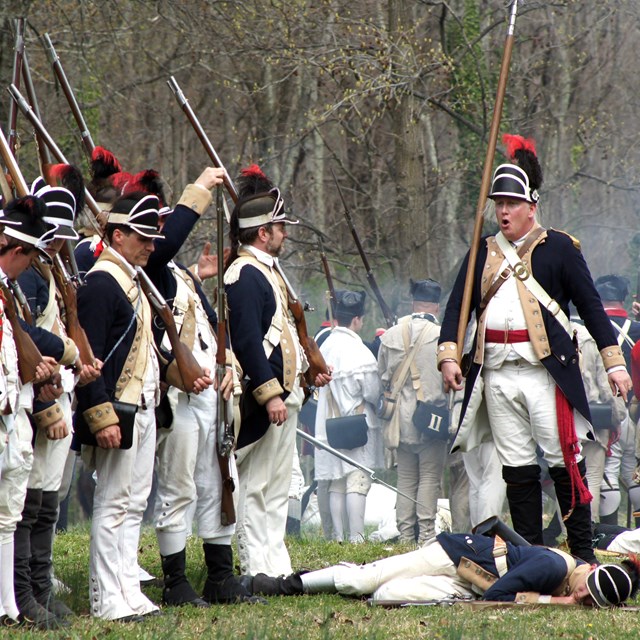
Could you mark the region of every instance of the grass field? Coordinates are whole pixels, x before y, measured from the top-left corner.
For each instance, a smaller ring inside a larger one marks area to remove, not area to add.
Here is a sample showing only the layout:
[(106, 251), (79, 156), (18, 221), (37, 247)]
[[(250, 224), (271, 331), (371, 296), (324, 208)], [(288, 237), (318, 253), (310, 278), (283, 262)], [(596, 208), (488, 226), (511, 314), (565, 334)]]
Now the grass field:
[[(21, 630), (0, 631), (0, 637), (41, 638), (71, 638), (98, 640), (122, 638), (158, 640), (174, 638), (185, 639), (254, 640), (354, 640), (410, 640), (414, 638), (453, 640), (464, 639), (536, 640), (540, 638), (587, 639), (638, 638), (640, 615), (636, 612), (565, 609), (557, 607), (472, 610), (464, 605), (394, 609), (371, 607), (363, 600), (327, 595), (270, 598), (267, 606), (253, 605), (216, 606), (205, 610), (166, 608), (162, 616), (133, 625), (96, 621), (88, 617), (88, 553), (89, 539), (87, 526), (78, 526), (57, 537), (55, 545), (56, 574), (70, 589), (61, 598), (79, 614), (69, 628), (59, 631), (40, 632)], [(288, 544), (294, 568), (316, 569), (344, 560), (361, 563), (410, 550), (402, 545), (369, 542), (361, 545), (331, 543), (311, 535), (300, 539), (289, 539)], [(140, 548), (140, 562), (152, 575), (161, 576), (160, 563), (153, 531), (147, 528), (143, 532)], [(195, 587), (201, 588), (206, 574), (200, 545), (194, 537), (188, 545), (188, 573)], [(161, 591), (157, 586), (145, 587), (145, 591), (152, 600), (159, 602)]]

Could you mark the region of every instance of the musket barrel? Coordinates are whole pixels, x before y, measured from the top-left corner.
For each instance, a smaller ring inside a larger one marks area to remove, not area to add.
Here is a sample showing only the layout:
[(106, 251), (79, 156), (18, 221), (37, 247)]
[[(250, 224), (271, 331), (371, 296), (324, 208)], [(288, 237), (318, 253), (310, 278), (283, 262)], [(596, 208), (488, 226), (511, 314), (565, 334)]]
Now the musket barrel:
[(205, 132), (202, 126), (173, 75), (167, 83), (174, 94), (180, 106), (186, 115), (211, 160), (214, 167), (223, 169), (224, 173), (223, 180), (226, 188), (234, 203), (238, 201), (238, 193), (232, 180)]
[(53, 69), (67, 100), (80, 131), (82, 144), (86, 154), (90, 160), (95, 145), (74, 93), (64, 71), (62, 65), (49, 36), (46, 32), (43, 37)]
[[(14, 84), (19, 85), (22, 72), (22, 68), (24, 55), (24, 45), (25, 17), (15, 19), (16, 27), (16, 37), (14, 51), (12, 78)], [(17, 125), (17, 112), (15, 103), (11, 102), (9, 106), (8, 135), (8, 141), (9, 149), (13, 155), (15, 148), (17, 136), (16, 123)]]

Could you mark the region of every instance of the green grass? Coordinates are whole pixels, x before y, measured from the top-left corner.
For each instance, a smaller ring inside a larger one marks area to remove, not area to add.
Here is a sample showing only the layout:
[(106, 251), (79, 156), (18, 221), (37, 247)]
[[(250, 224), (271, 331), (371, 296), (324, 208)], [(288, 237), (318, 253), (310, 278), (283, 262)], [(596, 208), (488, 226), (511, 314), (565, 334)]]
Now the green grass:
[[(163, 616), (132, 625), (94, 620), (88, 616), (87, 582), (89, 537), (86, 524), (56, 537), (54, 557), (57, 575), (71, 590), (60, 597), (79, 614), (70, 627), (58, 632), (0, 631), (0, 637), (94, 639), (150, 639), (286, 640), (411, 640), (415, 638), (450, 640), (484, 639), (533, 640), (540, 638), (587, 639), (638, 638), (637, 612), (545, 608), (494, 609), (475, 611), (461, 605), (442, 607), (413, 607), (401, 609), (385, 609), (370, 606), (363, 600), (330, 595), (269, 598), (269, 605), (237, 605), (215, 606), (205, 610), (178, 608), (166, 608)], [(344, 560), (360, 563), (410, 550), (407, 546), (370, 542), (358, 545), (332, 543), (308, 534), (304, 539), (289, 539), (288, 544), (294, 568), (320, 568)], [(140, 562), (152, 575), (161, 576), (160, 563), (153, 530), (145, 527), (140, 546)], [(195, 537), (188, 544), (188, 575), (195, 587), (201, 589), (206, 574), (201, 546)], [(162, 592), (158, 586), (145, 587), (145, 593), (158, 603)]]

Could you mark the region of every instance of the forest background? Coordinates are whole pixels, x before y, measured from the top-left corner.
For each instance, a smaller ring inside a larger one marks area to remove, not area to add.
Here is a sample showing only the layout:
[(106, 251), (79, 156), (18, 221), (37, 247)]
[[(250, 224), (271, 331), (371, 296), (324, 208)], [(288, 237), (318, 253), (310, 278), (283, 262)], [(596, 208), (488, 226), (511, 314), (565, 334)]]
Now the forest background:
[[(400, 315), (408, 310), (408, 278), (435, 278), (448, 290), (470, 243), (509, 12), (504, 0), (180, 0), (41, 0), (16, 2), (3, 0), (0, 22), (0, 86), (9, 86), (13, 59), (15, 17), (27, 17), (26, 48), (44, 123), (69, 159), (87, 170), (76, 126), (56, 81), (40, 37), (49, 33), (96, 143), (113, 151), (128, 172), (156, 168), (172, 188), (174, 203), (185, 185), (196, 178), (209, 160), (166, 83), (174, 74), (232, 177), (250, 163), (258, 163), (285, 194), (289, 209), (306, 224), (293, 229), (283, 260), (294, 284), (318, 311), (307, 319), (311, 330), (324, 318), (326, 284), (320, 266), (317, 237), (321, 233), (337, 287), (366, 288), (366, 274), (350, 236), (331, 170), (339, 181), (370, 262), (389, 305)], [(561, 0), (554, 2), (520, 2), (501, 130), (534, 138), (545, 175), (539, 211), (542, 223), (578, 236), (594, 277), (613, 272), (629, 276), (632, 294), (637, 291), (640, 244), (640, 76), (637, 72), (640, 18), (638, 0)], [(32, 130), (20, 114), (18, 160), (28, 180), (38, 173)], [(184, 248), (185, 260), (193, 258), (216, 227), (210, 213)], [(0, 123), (6, 132), (10, 97), (0, 91)], [(382, 316), (372, 299), (368, 329), (383, 325)], [(492, 231), (493, 214), (489, 208), (484, 232)], [(504, 159), (499, 145), (496, 164)]]

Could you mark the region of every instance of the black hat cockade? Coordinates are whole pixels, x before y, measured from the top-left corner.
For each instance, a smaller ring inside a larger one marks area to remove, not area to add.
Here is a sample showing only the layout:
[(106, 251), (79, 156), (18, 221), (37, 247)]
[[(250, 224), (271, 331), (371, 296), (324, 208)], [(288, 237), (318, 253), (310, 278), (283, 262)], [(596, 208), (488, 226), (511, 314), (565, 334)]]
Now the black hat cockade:
[(506, 134), (503, 137), (503, 141), (507, 148), (507, 155), (512, 162), (498, 166), (494, 172), (490, 192), (488, 197), (492, 199), (501, 198), (513, 198), (536, 204), (539, 200), (538, 190), (542, 184), (542, 170), (536, 155), (534, 139), (525, 139), (521, 136)]
[(73, 193), (64, 187), (54, 187), (47, 185), (43, 178), (39, 176), (31, 186), (31, 193), (36, 197), (44, 201), (48, 207), (43, 219), (47, 223), (48, 229), (39, 239), (38, 248), (44, 248), (55, 239), (76, 240), (80, 237), (73, 227), (75, 216), (76, 202)]
[(162, 234), (158, 230), (159, 208), (159, 201), (158, 196), (136, 192), (118, 199), (114, 204), (108, 218), (108, 224), (123, 225), (128, 227), (140, 235), (147, 238), (163, 238)]
[(441, 287), (439, 283), (431, 279), (419, 280), (415, 281), (410, 278), (410, 293), (414, 301), (419, 301), (435, 303), (439, 303), (441, 295)]
[(47, 212), (47, 207), (44, 201), (31, 195), (11, 200), (0, 213), (0, 226), (4, 227), (4, 234), (17, 240), (36, 247), (41, 236), (47, 232), (47, 225), (43, 219)]
[(630, 285), (629, 280), (625, 277), (614, 274), (609, 274), (598, 278), (594, 283), (597, 291), (602, 301), (617, 301), (624, 302), (629, 292)]
[(364, 315), (365, 311), (366, 292), (362, 291), (340, 290), (335, 290), (335, 297), (334, 312), (336, 316), (349, 317), (360, 317)]

